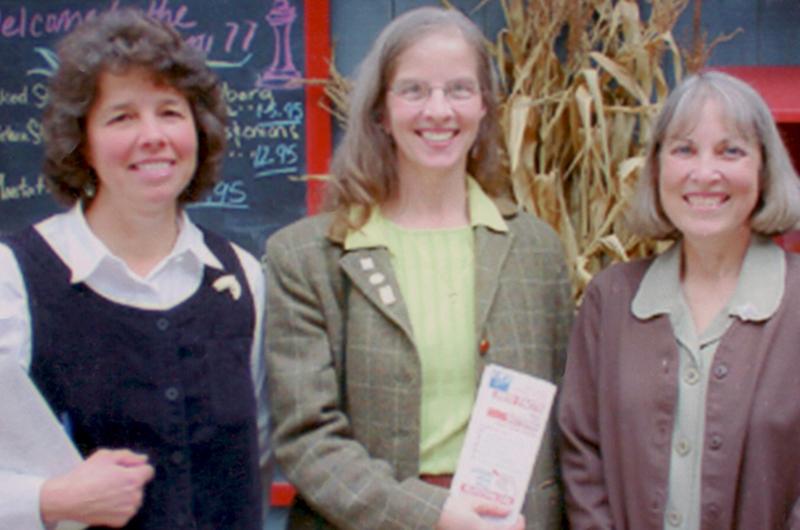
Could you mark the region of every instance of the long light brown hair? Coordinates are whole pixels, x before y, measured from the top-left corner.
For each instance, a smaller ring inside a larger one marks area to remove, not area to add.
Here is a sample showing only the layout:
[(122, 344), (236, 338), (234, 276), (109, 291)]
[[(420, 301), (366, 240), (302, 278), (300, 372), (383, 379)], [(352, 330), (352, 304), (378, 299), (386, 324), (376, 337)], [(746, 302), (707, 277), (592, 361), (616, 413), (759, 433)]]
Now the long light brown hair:
[[(373, 206), (383, 204), (397, 190), (396, 154), (392, 139), (382, 126), (387, 93), (399, 56), (409, 47), (423, 36), (438, 31), (455, 28), (474, 51), (478, 68), (477, 75), (486, 112), (481, 122), (475, 142), (469, 153), (466, 170), (491, 197), (509, 193), (509, 183), (500, 170), (498, 107), (496, 78), (482, 32), (469, 18), (457, 11), (431, 7), (424, 7), (409, 11), (398, 17), (385, 27), (360, 66), (350, 95), (347, 125), (344, 136), (334, 155), (331, 168), (332, 178), (327, 187), (325, 209), (337, 212), (336, 222), (344, 222), (356, 229), (365, 222)], [(352, 206), (362, 206), (358, 220), (349, 217)]]

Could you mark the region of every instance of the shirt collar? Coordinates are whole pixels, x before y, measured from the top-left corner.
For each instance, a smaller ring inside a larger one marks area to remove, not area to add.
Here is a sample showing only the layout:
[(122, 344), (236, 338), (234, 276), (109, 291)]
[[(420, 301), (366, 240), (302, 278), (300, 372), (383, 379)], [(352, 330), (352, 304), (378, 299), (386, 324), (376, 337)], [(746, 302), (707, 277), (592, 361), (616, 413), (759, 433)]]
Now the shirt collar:
[(482, 225), (498, 232), (507, 232), (508, 228), (506, 223), (494, 202), (483, 190), (480, 186), (472, 177), (467, 177), (467, 184), (468, 206), (470, 216), (470, 224), (473, 228), (477, 226)]
[[(467, 177), (467, 199), (471, 227), (482, 225), (499, 232), (507, 232), (508, 228), (506, 223), (494, 202), (482, 189), (478, 183), (471, 177)], [(367, 221), (359, 230), (348, 230), (344, 243), (344, 249), (349, 250), (364, 248), (385, 247), (387, 239), (384, 231), (383, 218), (379, 207), (374, 207)], [(353, 210), (350, 215), (354, 217), (360, 212)]]
[(728, 306), (729, 314), (737, 317), (743, 321), (762, 321), (771, 317), (777, 309), (783, 297), (785, 285), (786, 263), (784, 251), (769, 238), (754, 234), (744, 261), (737, 286)]
[[(91, 230), (86, 220), (82, 206), (77, 204), (60, 216), (58, 230), (62, 236), (62, 244), (57, 243), (54, 249), (70, 267), (71, 273), (70, 280), (72, 284), (83, 282), (93, 275), (104, 262), (114, 262), (127, 268), (123, 261), (112, 253), (106, 246)], [(155, 274), (169, 262), (180, 256), (192, 257), (200, 264), (222, 270), (222, 265), (205, 243), (202, 232), (189, 218), (184, 210), (180, 216), (178, 237), (172, 251), (153, 270), (150, 274)]]
[(179, 227), (179, 234), (174, 248), (167, 260), (183, 254), (192, 256), (202, 264), (209, 267), (221, 270), (224, 269), (223, 265), (208, 247), (205, 242), (203, 234), (199, 227), (192, 222), (185, 210), (181, 212)]
[[(784, 293), (786, 266), (784, 252), (768, 238), (754, 233), (743, 262), (736, 289), (727, 305), (727, 313), (744, 321), (759, 321), (769, 319), (778, 308)], [(680, 243), (676, 243), (665, 252), (657, 257), (648, 269), (631, 304), (633, 314), (640, 319), (647, 319), (657, 315), (673, 312), (678, 299), (675, 294), (680, 292), (680, 268), (681, 260)]]
[(643, 320), (648, 319), (660, 314), (667, 314), (672, 312), (677, 302), (681, 287), (680, 282), (680, 267), (681, 259), (680, 244), (676, 243), (664, 252), (656, 257), (648, 268), (642, 280), (631, 305), (632, 312), (638, 318)]

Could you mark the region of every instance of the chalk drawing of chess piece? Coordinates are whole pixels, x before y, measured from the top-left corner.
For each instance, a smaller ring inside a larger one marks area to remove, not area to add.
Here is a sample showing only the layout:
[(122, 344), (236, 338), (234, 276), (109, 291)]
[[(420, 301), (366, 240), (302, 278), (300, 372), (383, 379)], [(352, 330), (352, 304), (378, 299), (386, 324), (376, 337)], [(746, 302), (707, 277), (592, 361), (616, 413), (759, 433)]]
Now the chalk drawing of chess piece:
[(292, 26), (297, 17), (296, 9), (289, 4), (289, 0), (273, 0), (273, 4), (265, 18), (268, 23), (272, 28), (275, 42), (273, 59), (271, 64), (259, 77), (257, 83), (258, 87), (277, 88), (286, 87), (294, 80), (300, 78), (300, 73), (293, 64), (290, 36)]

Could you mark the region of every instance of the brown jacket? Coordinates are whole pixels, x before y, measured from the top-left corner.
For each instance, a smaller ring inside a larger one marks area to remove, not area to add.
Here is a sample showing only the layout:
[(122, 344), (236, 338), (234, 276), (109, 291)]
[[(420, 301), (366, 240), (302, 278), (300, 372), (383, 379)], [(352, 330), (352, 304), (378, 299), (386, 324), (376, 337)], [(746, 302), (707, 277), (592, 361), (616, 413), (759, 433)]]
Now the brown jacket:
[[(567, 495), (567, 508), (572, 530), (599, 529), (635, 530), (663, 530), (671, 439), (677, 394), (678, 351), (668, 315), (661, 315), (642, 322), (631, 314), (631, 304), (650, 260), (614, 266), (600, 274), (589, 286), (571, 337), (567, 368), (559, 409), (559, 423), (563, 432), (562, 469)], [(735, 320), (722, 339), (715, 356), (708, 385), (701, 485), (701, 526), (703, 530), (751, 530), (800, 529), (800, 295), (800, 256), (788, 255), (785, 293), (777, 312), (763, 323)]]
[[(338, 528), (360, 530), (418, 529), (433, 528), (448, 491), (419, 481), (420, 368), (410, 323), (386, 248), (343, 250), (341, 234), (329, 234), (330, 215), (301, 220), (276, 234), (267, 242), (268, 292), (266, 344), (276, 459), (300, 496), (290, 515), (289, 528)], [(484, 226), (475, 227), (477, 336), (489, 342), (485, 357), (474, 347), (478, 372), (490, 361), (555, 381), (561, 378), (572, 309), (565, 265), (558, 237), (544, 223), (512, 209), (502, 209), (510, 231), (496, 232)], [(562, 508), (554, 435), (551, 428), (544, 441), (527, 496), (525, 511), (529, 529), (560, 529)], [(381, 285), (390, 285), (397, 298), (389, 304), (380, 294)], [(378, 272), (381, 282), (373, 283)]]

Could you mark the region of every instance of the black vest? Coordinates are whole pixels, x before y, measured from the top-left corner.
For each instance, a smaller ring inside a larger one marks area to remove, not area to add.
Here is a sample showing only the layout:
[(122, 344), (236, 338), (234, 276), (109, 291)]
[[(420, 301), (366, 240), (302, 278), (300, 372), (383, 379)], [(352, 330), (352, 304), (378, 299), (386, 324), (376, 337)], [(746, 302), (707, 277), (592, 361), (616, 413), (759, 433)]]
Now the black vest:
[[(69, 424), (74, 442), (85, 457), (98, 448), (126, 448), (148, 455), (156, 475), (146, 488), (143, 506), (125, 529), (150, 530), (261, 530), (263, 494), (260, 483), (255, 401), (250, 369), (250, 356), (255, 317), (252, 296), (244, 273), (231, 245), (212, 233), (204, 232), (206, 244), (224, 266), (224, 272), (206, 267), (200, 288), (184, 302), (166, 311), (136, 309), (103, 298), (82, 283), (70, 285), (70, 272), (36, 230), (31, 228), (6, 240), (17, 258), (27, 288), (32, 326), (32, 358), (30, 375), (58, 417)], [(241, 287), (241, 297), (235, 301), (230, 290), (217, 291), (212, 284), (225, 274), (233, 274)]]

